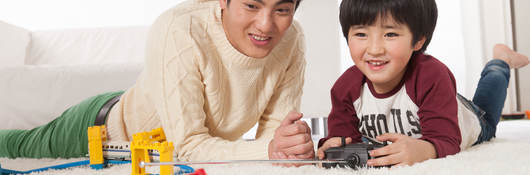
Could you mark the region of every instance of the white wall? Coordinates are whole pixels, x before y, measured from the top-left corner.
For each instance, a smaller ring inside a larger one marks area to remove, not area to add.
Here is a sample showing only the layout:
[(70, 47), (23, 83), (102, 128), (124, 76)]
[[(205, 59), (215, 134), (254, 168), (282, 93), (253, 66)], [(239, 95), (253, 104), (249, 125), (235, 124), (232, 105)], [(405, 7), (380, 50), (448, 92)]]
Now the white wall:
[(0, 20), (31, 30), (41, 30), (63, 28), (73, 28), (94, 27), (115, 26), (148, 25), (152, 23), (157, 16), (165, 10), (184, 0), (2, 0), (0, 3)]
[(304, 30), (306, 38), (306, 53), (307, 65), (305, 73), (305, 79), (304, 94), (302, 98), (302, 103), (301, 112), (303, 112), (305, 117), (323, 117), (328, 115), (331, 109), (330, 90), (333, 84), (342, 71), (340, 69), (341, 65), (340, 46), (340, 39), (342, 39), (339, 33), (338, 6), (337, 1), (325, 0), (304, 0), (296, 13), (296, 17), (301, 24)]
[(466, 66), (468, 62), (464, 48), (463, 26), (462, 19), (462, 7), (460, 3), (461, 0), (437, 0), (438, 14), (438, 18), (437, 25), (430, 44), (426, 52), (427, 53), (432, 55), (447, 65), (452, 72), (456, 79), (457, 87), (457, 91), (466, 95), (465, 85), (467, 81), (466, 72)]

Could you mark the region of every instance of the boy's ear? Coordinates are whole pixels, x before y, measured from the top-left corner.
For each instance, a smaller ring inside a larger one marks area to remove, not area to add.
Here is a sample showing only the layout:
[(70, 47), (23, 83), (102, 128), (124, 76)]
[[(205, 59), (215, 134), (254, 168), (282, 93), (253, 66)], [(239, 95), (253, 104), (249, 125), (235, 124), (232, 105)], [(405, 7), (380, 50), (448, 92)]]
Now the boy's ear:
[(426, 40), (425, 36), (424, 38), (423, 36), (421, 39), (414, 44), (414, 51), (416, 51), (420, 50), (423, 46)]

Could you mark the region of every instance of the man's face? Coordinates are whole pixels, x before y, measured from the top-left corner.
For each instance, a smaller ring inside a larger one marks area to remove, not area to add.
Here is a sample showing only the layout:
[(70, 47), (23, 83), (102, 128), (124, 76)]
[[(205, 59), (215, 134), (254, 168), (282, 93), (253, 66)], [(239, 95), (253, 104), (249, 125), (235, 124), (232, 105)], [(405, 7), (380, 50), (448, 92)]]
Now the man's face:
[(387, 17), (384, 19), (378, 18), (373, 25), (355, 25), (350, 28), (348, 35), (348, 42), (351, 56), (355, 64), (372, 83), (377, 93), (387, 93), (396, 87), (401, 80), (405, 72), (408, 63), (414, 51), (421, 49), (425, 40), (424, 38), (412, 45), (413, 35), (407, 25), (396, 23), (392, 17)]
[(223, 27), (227, 37), (232, 46), (242, 53), (250, 57), (258, 58), (262, 58), (268, 55), (279, 42), (291, 24), (294, 16), (296, 0), (231, 0), (228, 5), (227, 0), (220, 0), (221, 8), (223, 9), (222, 18)]

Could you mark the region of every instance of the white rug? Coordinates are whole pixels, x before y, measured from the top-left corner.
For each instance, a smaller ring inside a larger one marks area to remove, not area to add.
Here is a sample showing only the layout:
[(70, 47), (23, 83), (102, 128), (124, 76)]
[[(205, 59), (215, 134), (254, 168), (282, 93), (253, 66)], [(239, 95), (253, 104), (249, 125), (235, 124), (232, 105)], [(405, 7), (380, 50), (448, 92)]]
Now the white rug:
[[(501, 122), (499, 128), (509, 132), (498, 132), (498, 138), (491, 141), (471, 148), (455, 155), (440, 159), (436, 159), (430, 160), (407, 167), (373, 169), (361, 169), (356, 171), (349, 169), (326, 169), (313, 166), (306, 166), (295, 168), (288, 168), (262, 164), (243, 164), (221, 165), (193, 166), (195, 169), (204, 168), (207, 174), (212, 175), (232, 175), (236, 174), (255, 175), (283, 174), (288, 175), (314, 175), (328, 174), (335, 175), (366, 175), (395, 174), (399, 175), (418, 174), (490, 174), (494, 175), (503, 174), (509, 175), (516, 174), (530, 174), (530, 137), (530, 121), (525, 120), (521, 126), (521, 121), (515, 122)], [(97, 171), (86, 167), (81, 167), (64, 170), (53, 170), (32, 174), (47, 175), (86, 174), (131, 174), (130, 164), (119, 165)], [(0, 159), (1, 167), (6, 168), (36, 166), (35, 168), (52, 165), (59, 163), (71, 161), (77, 161), (82, 159), (62, 160), (45, 159), (41, 160), (33, 159), (18, 159), (14, 160), (4, 159)], [(152, 168), (147, 171), (151, 173), (158, 173), (158, 168)], [(518, 129), (510, 129), (510, 125), (518, 125)]]

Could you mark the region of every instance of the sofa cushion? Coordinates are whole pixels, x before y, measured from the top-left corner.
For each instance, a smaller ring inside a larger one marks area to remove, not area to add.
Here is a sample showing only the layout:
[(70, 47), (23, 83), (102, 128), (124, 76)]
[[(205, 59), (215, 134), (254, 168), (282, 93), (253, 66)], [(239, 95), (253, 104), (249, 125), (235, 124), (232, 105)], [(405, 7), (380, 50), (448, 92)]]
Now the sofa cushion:
[(0, 21), (0, 66), (23, 65), (25, 60), (26, 54), (27, 49), (30, 42), (30, 32), (27, 30), (4, 22)]
[(66, 66), (62, 65), (28, 66), (30, 65), (18, 66), (0, 67), (0, 98), (0, 121), (2, 121), (0, 129), (28, 129), (45, 124), (61, 114), (69, 107), (77, 104), (86, 98), (106, 92), (125, 90), (133, 85), (135, 81), (142, 69), (142, 64), (94, 64), (90, 65), (74, 65)]
[(38, 31), (32, 32), (32, 40), (25, 63), (28, 65), (41, 65), (45, 64), (60, 65), (85, 64), (120, 63), (125, 63), (136, 62), (140, 63), (144, 61), (145, 46), (148, 26), (137, 26), (133, 27), (119, 27), (97, 28), (69, 29)]

